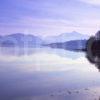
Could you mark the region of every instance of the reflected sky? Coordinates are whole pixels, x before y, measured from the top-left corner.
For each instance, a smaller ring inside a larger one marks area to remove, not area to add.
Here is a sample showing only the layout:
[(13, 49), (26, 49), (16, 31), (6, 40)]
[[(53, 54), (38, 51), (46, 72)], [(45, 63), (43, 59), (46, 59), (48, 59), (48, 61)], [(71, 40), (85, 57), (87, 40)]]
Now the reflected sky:
[[(14, 48), (2, 48), (2, 50), (0, 56), (0, 99), (3, 100), (40, 100), (44, 99), (45, 100), (49, 100), (53, 97), (53, 100), (65, 100), (69, 98), (72, 98), (69, 100), (80, 100), (80, 97), (84, 96), (82, 100), (84, 100), (87, 96), (88, 95), (90, 99), (91, 97), (91, 96), (94, 92), (93, 93), (94, 89), (97, 93), (95, 95), (97, 98), (100, 91), (95, 90), (99, 88), (100, 84), (100, 79), (99, 74), (100, 74), (96, 68), (88, 62), (86, 58), (84, 53), (72, 52), (58, 49), (44, 48), (37, 48), (33, 50), (31, 49), (33, 48), (28, 49), (23, 53), (14, 53), (12, 52)], [(24, 53), (30, 51), (34, 51), (30, 53), (32, 54)], [(24, 51), (22, 47), (19, 51)], [(74, 91), (79, 91), (79, 94), (75, 94), (77, 93)], [(89, 93), (87, 89), (85, 88), (88, 88), (90, 92)], [(73, 94), (68, 94), (70, 93), (69, 90)]]
[[(0, 60), (1, 64), (11, 64), (12, 67), (13, 63), (15, 67), (16, 65), (20, 68), (26, 69), (34, 71), (58, 71), (62, 70), (77, 69), (89, 71), (92, 70), (94, 71), (95, 70), (94, 67), (93, 68), (91, 64), (89, 64), (89, 63), (85, 57), (84, 58), (85, 54), (84, 53), (76, 52), (72, 52), (65, 50), (60, 49), (44, 48), (25, 48), (27, 49), (23, 48), (20, 48), (19, 50), (15, 48), (7, 48), (5, 47), (1, 48), (0, 56)], [(81, 69), (80, 67), (81, 65)]]

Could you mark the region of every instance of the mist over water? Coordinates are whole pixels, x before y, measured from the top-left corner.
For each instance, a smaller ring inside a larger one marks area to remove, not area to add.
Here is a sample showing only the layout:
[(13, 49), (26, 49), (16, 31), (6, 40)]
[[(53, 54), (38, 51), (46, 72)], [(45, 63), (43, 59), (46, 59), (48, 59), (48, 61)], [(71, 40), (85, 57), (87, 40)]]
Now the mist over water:
[[(100, 74), (96, 67), (88, 62), (86, 58), (85, 59), (85, 54), (80, 52), (74, 52), (60, 49), (44, 48), (14, 48), (10, 47), (10, 48), (5, 47), (1, 47), (0, 50), (0, 99), (3, 100), (67, 100), (80, 100), (81, 97), (83, 97), (83, 100), (87, 98), (87, 95), (90, 100), (91, 100), (95, 98), (99, 98), (99, 95), (100, 91), (98, 90), (100, 86)], [(94, 93), (94, 97), (92, 97), (93, 93)]]

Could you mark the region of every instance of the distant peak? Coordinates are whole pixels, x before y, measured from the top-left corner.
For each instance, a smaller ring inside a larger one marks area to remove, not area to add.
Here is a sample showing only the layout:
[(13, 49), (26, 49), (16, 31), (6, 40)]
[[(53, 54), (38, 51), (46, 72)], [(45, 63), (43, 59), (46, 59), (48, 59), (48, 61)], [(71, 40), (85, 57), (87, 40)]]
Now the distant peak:
[(15, 33), (12, 35), (25, 35), (22, 33)]
[(70, 33), (79, 33), (77, 31), (73, 31)]
[(21, 33), (14, 33), (7, 36), (17, 36), (15, 35), (19, 36), (23, 36), (25, 34)]

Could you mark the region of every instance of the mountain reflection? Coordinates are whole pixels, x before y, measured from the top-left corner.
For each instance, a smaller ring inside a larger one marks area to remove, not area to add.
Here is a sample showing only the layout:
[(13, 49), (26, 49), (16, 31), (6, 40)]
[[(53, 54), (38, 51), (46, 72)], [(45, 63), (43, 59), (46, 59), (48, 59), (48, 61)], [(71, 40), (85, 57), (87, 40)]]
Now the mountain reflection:
[[(71, 58), (75, 60), (76, 59), (80, 57), (82, 57), (83, 51), (85, 52), (87, 60), (91, 63), (96, 65), (96, 66), (100, 71), (100, 40), (97, 35), (97, 33), (94, 37), (90, 37), (90, 39), (86, 40), (77, 40), (69, 41), (61, 43), (55, 43), (44, 45), (43, 47), (33, 48), (28, 48), (12, 47), (0, 47), (0, 55), (6, 55), (21, 56), (28, 55), (28, 56), (32, 55), (41, 51), (41, 53), (55, 54), (60, 56), (63, 57)], [(72, 51), (74, 52), (69, 52)]]
[(7, 55), (18, 56), (29, 55), (35, 52), (35, 50), (33, 49), (24, 48), (12, 47), (0, 47), (0, 55)]
[(100, 31), (98, 31), (95, 36), (90, 37), (88, 40), (79, 40), (69, 41), (61, 43), (52, 43), (45, 46), (48, 46), (52, 48), (64, 49), (65, 50), (74, 51), (85, 52), (86, 53), (86, 57), (90, 63), (97, 65), (96, 66), (99, 70), (100, 72)]

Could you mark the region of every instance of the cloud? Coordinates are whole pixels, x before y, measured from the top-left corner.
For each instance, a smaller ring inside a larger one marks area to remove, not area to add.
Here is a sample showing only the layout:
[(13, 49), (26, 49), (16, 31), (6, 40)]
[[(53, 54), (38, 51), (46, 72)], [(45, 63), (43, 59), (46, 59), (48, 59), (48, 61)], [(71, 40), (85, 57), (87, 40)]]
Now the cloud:
[(80, 0), (80, 1), (90, 4), (99, 6), (100, 4), (100, 0)]
[(78, 0), (68, 0), (70, 1), (62, 0), (42, 0), (44, 1), (38, 0), (33, 0), (35, 1), (29, 0), (21, 0), (23, 1), (18, 0), (7, 2), (5, 2), (10, 0), (5, 0), (7, 1), (0, 1), (0, 14), (1, 12), (0, 19), (0, 34), (9, 34), (21, 32), (27, 34), (27, 33), (45, 36), (50, 35), (57, 35), (66, 32), (77, 31), (81, 33), (87, 33), (87, 34), (91, 33), (91, 34), (96, 32), (99, 28), (100, 20), (99, 21), (100, 16), (99, 9), (93, 6), (87, 6), (84, 2), (88, 3), (89, 2), (95, 2), (100, 5), (99, 1), (95, 0), (79, 0), (83, 2), (79, 2)]
[[(12, 24), (12, 21), (9, 25), (9, 23), (0, 23), (0, 27), (1, 25), (0, 29), (1, 33), (5, 33), (5, 35), (8, 31), (11, 35), (11, 33), (20, 32), (24, 33), (25, 34), (32, 34), (44, 36), (54, 35), (58, 35), (62, 33), (71, 32), (75, 30), (82, 33), (86, 34), (88, 33), (93, 34), (93, 33), (95, 34), (97, 30), (98, 30), (100, 25), (99, 26), (100, 21), (97, 17), (96, 19), (94, 15), (94, 18), (92, 18), (88, 16), (88, 18), (84, 18), (83, 20), (80, 19), (72, 21), (74, 20), (55, 19), (49, 18), (34, 18), (27, 16), (28, 17), (23, 17), (19, 18), (19, 20), (18, 21), (14, 23), (14, 21)], [(93, 14), (90, 15), (93, 17)]]

